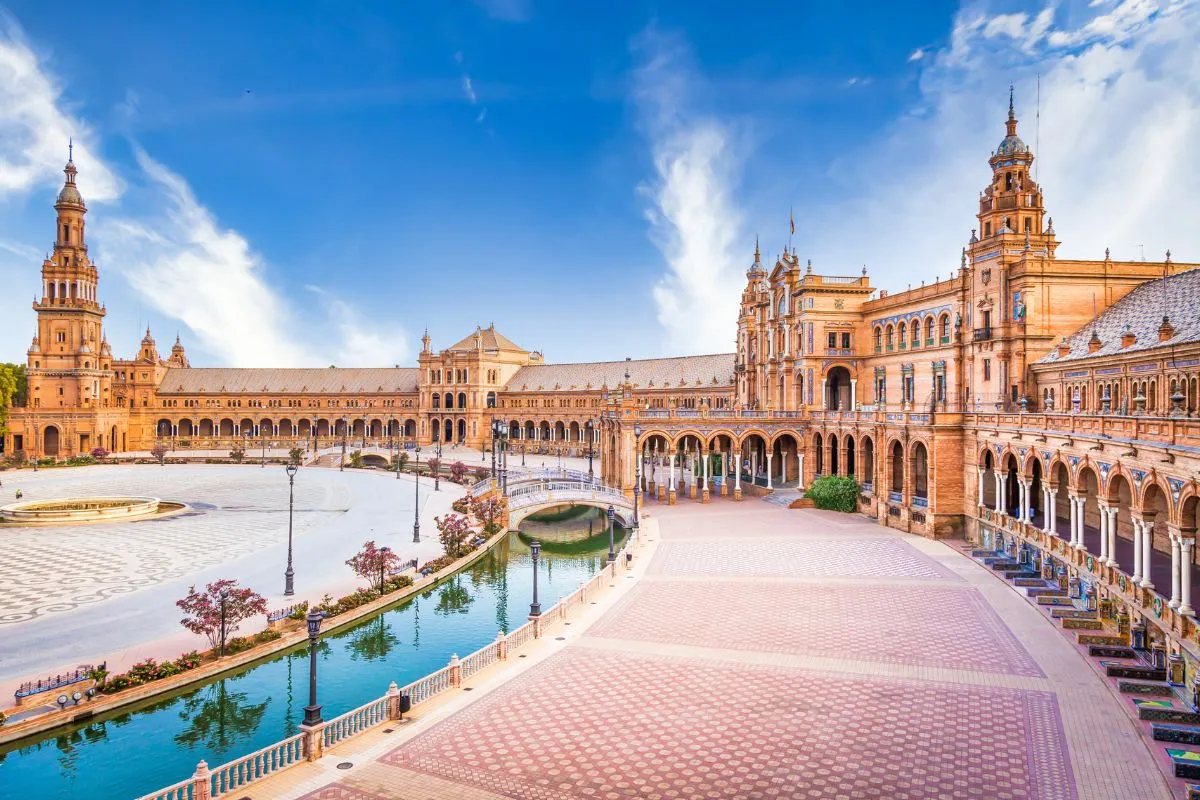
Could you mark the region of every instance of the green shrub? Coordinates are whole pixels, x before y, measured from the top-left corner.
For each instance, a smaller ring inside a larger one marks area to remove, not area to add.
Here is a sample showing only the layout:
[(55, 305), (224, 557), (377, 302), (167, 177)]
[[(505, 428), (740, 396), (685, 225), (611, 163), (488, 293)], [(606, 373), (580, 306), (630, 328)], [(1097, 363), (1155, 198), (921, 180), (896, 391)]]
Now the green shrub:
[(253, 637), (255, 644), (260, 644), (276, 640), (281, 638), (282, 634), (279, 630), (268, 629), (258, 633)]
[(856, 511), (859, 493), (859, 487), (857, 481), (852, 477), (827, 475), (816, 478), (810, 485), (805, 496), (813, 501), (817, 508), (848, 513)]

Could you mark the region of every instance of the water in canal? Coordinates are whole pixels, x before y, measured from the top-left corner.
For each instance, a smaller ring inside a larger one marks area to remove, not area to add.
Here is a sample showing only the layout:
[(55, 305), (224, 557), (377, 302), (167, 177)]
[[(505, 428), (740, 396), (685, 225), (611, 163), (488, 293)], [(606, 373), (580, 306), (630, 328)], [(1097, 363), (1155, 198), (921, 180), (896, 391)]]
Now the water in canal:
[[(307, 701), (308, 659), (306, 646), (224, 678), (138, 708), (102, 715), (86, 724), (61, 729), (44, 741), (0, 750), (0, 798), (127, 800), (189, 777), (201, 758), (214, 767), (297, 733)], [(512, 630), (525, 622), (531, 597), (532, 575), (528, 533), (513, 533), (468, 569), (396, 607), (351, 628), (321, 638), (318, 657), (319, 699), (327, 720), (385, 694), (390, 680), (401, 686), (445, 666), (453, 652), (462, 657), (494, 640), (498, 630)], [(539, 567), (539, 597), (544, 610), (596, 573), (602, 565), (609, 545), (603, 522), (594, 512), (573, 512), (522, 527), (544, 542)], [(618, 529), (618, 548), (625, 533)]]

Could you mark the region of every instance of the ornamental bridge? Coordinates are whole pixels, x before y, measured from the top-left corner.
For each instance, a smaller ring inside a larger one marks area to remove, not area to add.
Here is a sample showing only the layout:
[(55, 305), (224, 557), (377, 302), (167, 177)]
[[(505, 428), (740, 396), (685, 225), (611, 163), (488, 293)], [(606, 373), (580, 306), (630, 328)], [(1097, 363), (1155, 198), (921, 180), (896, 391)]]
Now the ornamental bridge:
[(567, 469), (518, 472), (510, 470), (506, 476), (484, 478), (471, 488), (470, 495), (475, 499), (492, 493), (501, 494), (507, 498), (509, 530), (516, 530), (524, 519), (538, 512), (561, 506), (589, 506), (605, 511), (612, 506), (615, 520), (624, 528), (634, 527), (636, 514), (634, 501), (620, 490), (603, 484), (585, 472)]

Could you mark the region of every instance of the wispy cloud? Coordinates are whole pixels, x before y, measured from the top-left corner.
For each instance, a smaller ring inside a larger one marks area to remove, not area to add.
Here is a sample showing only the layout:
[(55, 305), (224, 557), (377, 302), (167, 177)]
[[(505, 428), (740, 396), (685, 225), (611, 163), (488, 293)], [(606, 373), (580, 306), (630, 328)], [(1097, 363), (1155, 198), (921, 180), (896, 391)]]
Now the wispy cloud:
[(920, 48), (915, 48), (909, 56), (908, 59), (909, 62), (916, 62), (920, 61), (924, 58), (926, 54), (924, 49)]
[(487, 108), (482, 108), (477, 115), (475, 119), (475, 123), (482, 123), (486, 119), (487, 113)]
[(121, 192), (120, 182), (96, 155), (95, 135), (90, 126), (67, 110), (60, 86), (42, 69), (38, 58), (14, 19), (0, 9), (0, 195), (11, 192), (24, 193), (34, 188), (47, 188), (61, 182), (61, 170), (66, 160), (68, 140), (74, 137), (76, 160), (94, 165), (90, 176), (88, 200), (105, 201), (118, 197)]
[(532, 16), (532, 0), (475, 0), (476, 4), (484, 10), (491, 18), (501, 21), (513, 23), (528, 21)]
[(673, 353), (720, 352), (732, 350), (732, 333), (742, 277), (735, 251), (741, 232), (741, 218), (734, 197), (742, 166), (741, 142), (733, 125), (696, 111), (688, 102), (697, 78), (687, 50), (678, 39), (649, 28), (636, 38), (632, 47), (641, 64), (635, 75), (634, 99), (653, 158), (655, 176), (639, 188), (652, 203), (645, 211), (651, 238), (666, 260), (666, 271), (653, 291), (659, 322), (666, 332), (666, 349)]
[[(396, 363), (404, 358), (408, 342), (402, 331), (389, 331), (387, 336), (366, 333), (356, 323), (358, 315), (350, 305), (326, 292), (321, 295), (322, 314), (302, 316), (284, 292), (270, 282), (263, 259), (240, 232), (221, 226), (215, 215), (198, 200), (186, 181), (133, 144), (135, 159), (132, 181), (126, 182), (96, 154), (98, 136), (85, 121), (67, 112), (59, 83), (50, 75), (11, 17), (0, 17), (0, 197), (53, 189), (60, 183), (67, 139), (74, 134), (81, 189), (88, 201), (115, 201), (90, 220), (89, 231), (110, 281), (115, 272), (125, 278), (142, 300), (167, 317), (183, 322), (199, 341), (191, 341), (218, 362), (232, 366)], [(39, 250), (9, 237), (0, 239), (0, 250), (26, 262), (41, 260)], [(130, 93), (119, 110), (126, 115), (137, 113), (137, 96)], [(7, 304), (0, 304), (4, 323), (8, 322)]]
[[(1035, 169), (1062, 244), (1059, 257), (1100, 258), (1108, 245), (1117, 258), (1138, 258), (1143, 244), (1147, 257), (1158, 259), (1170, 247), (1178, 259), (1200, 260), (1200, 227), (1178, 209), (1193, 207), (1200, 177), (1200, 65), (1195, 44), (1200, 38), (1200, 7), (1192, 3), (1118, 0), (1060, 20), (1053, 3), (1024, 13), (991, 15), (983, 4), (968, 4), (957, 13), (947, 45), (923, 58), (919, 98), (914, 110), (895, 120), (883, 136), (834, 164), (831, 175), (852, 199), (838, 203), (825, 202), (811, 209), (813, 237), (808, 243), (821, 264), (870, 263), (877, 285), (902, 288), (908, 280), (945, 276), (958, 266), (958, 252), (975, 226), (975, 198), (991, 176), (986, 159), (1004, 135), (1008, 82), (1015, 83), (1021, 135), (1036, 152)], [(1039, 126), (1037, 103), (1039, 72), (1041, 103)]]
[(473, 87), (472, 79), (465, 74), (462, 79), (463, 92), (470, 103), (473, 105), (477, 103), (477, 97)]

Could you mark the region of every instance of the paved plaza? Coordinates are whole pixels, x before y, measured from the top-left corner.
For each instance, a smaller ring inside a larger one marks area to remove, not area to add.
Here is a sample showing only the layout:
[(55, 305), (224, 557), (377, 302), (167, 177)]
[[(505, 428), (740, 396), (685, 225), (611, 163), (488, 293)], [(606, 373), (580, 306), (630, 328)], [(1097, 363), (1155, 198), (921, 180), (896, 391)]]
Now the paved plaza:
[[(147, 495), (186, 503), (192, 508), (182, 515), (142, 521), (70, 526), (0, 528), (5, 554), (0, 567), (0, 690), (9, 698), (13, 684), (65, 667), (109, 659), (110, 666), (126, 665), (147, 656), (171, 657), (206, 644), (180, 627), (176, 602), (191, 586), (230, 576), (266, 596), (272, 608), (332, 593), (345, 593), (362, 583), (344, 563), (368, 538), (393, 548), (402, 558), (427, 560), (442, 553), (433, 517), (447, 512), (453, 499), (463, 494), (463, 488), (445, 481), (436, 494), (431, 480), (422, 479), (420, 490), (422, 543), (411, 542), (415, 494), (412, 476), (369, 471), (304, 468), (297, 473), (294, 524), (295, 597), (283, 597), (288, 516), (288, 479), (282, 467), (250, 465), (125, 465), (1, 473), (3, 502), (11, 502), (19, 487), (27, 500), (108, 495)], [(261, 622), (247, 623), (247, 633), (261, 629)]]
[(987, 571), (941, 543), (895, 533), (861, 517), (782, 509), (755, 500), (650, 507), (646, 549), (634, 572), (582, 620), (532, 647), (527, 657), (467, 684), (472, 690), (425, 711), (416, 721), (350, 739), (317, 762), (290, 770), (256, 788), (254, 799), (346, 800), (472, 798), (821, 798), (1060, 800), (1156, 800), (1173, 796), (1121, 701), (1068, 640), (1026, 600)]

